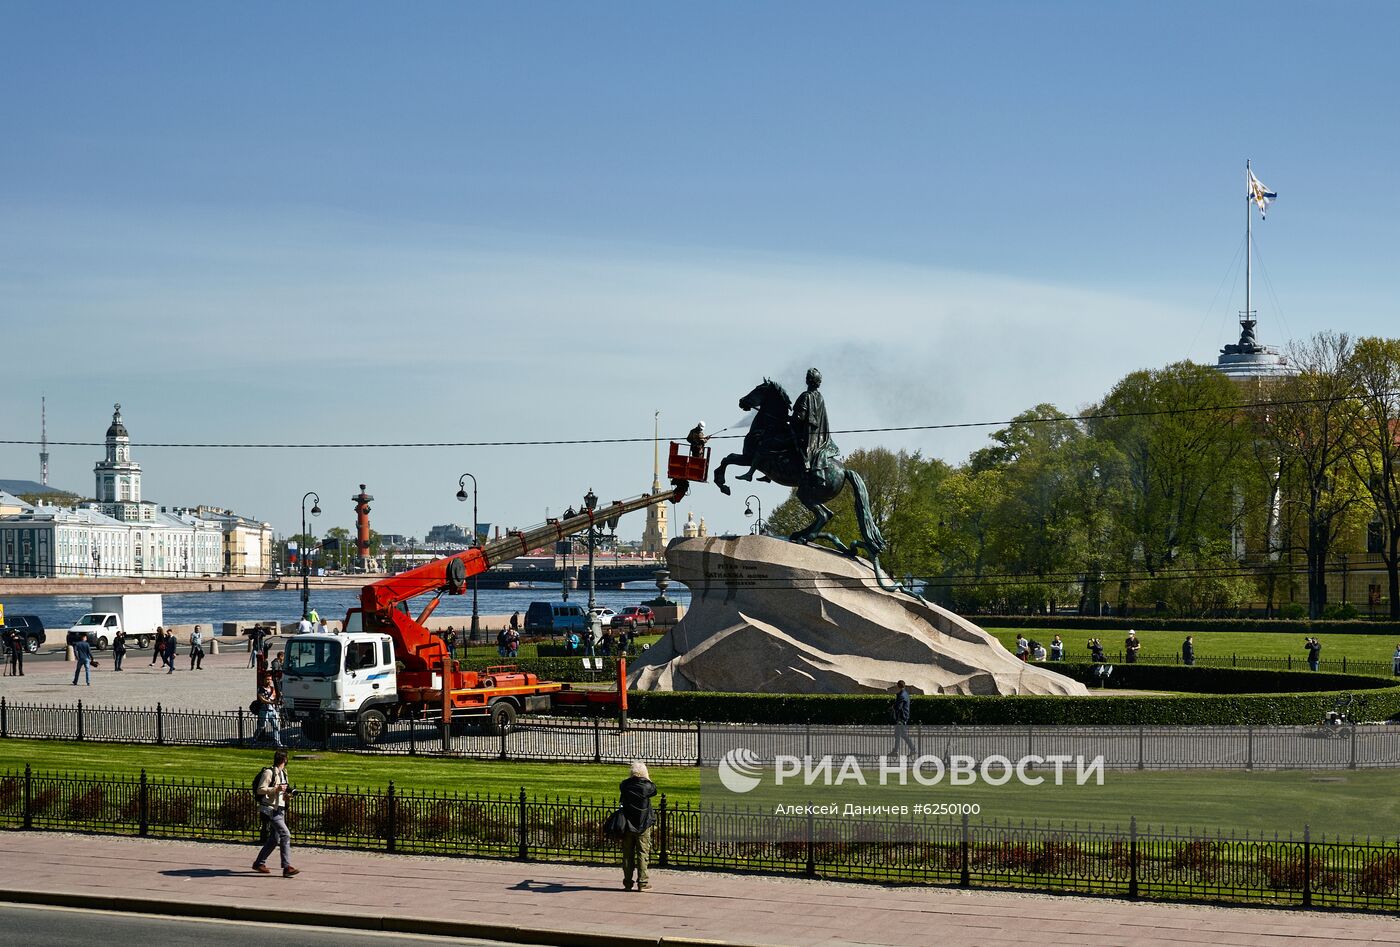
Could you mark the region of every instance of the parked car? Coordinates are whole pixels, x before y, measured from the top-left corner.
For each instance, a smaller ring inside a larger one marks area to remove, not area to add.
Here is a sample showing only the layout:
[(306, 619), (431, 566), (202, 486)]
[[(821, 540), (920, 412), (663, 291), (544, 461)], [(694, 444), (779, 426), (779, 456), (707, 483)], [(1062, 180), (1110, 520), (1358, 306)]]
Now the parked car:
[(585, 606), (568, 602), (533, 602), (527, 607), (524, 623), (524, 633), (554, 635), (571, 631), (582, 631), (587, 625), (587, 614)]
[(611, 628), (622, 628), (635, 629), (640, 626), (651, 628), (655, 625), (654, 614), (649, 606), (639, 605), (626, 607), (612, 618), (609, 623)]
[(601, 625), (605, 627), (609, 626), (612, 620), (618, 613), (614, 610), (608, 607), (602, 606), (597, 606), (592, 610), (592, 614), (597, 617)]
[(0, 630), (12, 630), (22, 635), (26, 652), (31, 654), (36, 653), (46, 642), (46, 632), (44, 624), (39, 617), (31, 615), (6, 615), (4, 624), (0, 626)]

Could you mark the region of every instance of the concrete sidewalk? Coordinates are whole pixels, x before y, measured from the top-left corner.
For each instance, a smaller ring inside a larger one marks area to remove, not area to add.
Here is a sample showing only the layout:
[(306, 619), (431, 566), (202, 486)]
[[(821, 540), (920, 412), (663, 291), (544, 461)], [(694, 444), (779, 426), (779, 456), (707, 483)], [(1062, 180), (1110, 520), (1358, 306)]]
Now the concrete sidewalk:
[(672, 870), (653, 872), (651, 892), (623, 892), (617, 869), (549, 864), (406, 856), (294, 848), (294, 864), (304, 873), (293, 879), (251, 873), (253, 846), (11, 831), (2, 836), (9, 866), (5, 888), (13, 900), (223, 917), (481, 937), (524, 943), (571, 945), (633, 944), (703, 940), (742, 944), (803, 945), (999, 945), (1053, 943), (1084, 945), (1212, 944), (1247, 945), (1364, 943), (1400, 944), (1400, 918), (1323, 912), (1190, 906), (934, 888), (859, 885)]

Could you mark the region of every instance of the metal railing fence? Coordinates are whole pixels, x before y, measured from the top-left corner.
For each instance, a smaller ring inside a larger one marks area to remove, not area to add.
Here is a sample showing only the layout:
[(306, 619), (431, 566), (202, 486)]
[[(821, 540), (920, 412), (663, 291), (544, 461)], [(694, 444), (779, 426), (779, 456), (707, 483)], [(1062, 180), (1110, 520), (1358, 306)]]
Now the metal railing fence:
[[(663, 765), (714, 765), (737, 740), (766, 762), (776, 756), (851, 755), (871, 764), (892, 751), (892, 727), (864, 725), (775, 725), (633, 721), (624, 728), (607, 719), (528, 717), (509, 733), (486, 735), (471, 720), (455, 720), (449, 734), (435, 721), (399, 721), (389, 724), (378, 742), (366, 748), (354, 734), (334, 734), (321, 741), (308, 741), (294, 723), (280, 734), (288, 745), (376, 755), (436, 755), (535, 762), (626, 763), (636, 759)], [(909, 726), (917, 755), (973, 758), (1039, 756), (1104, 757), (1104, 768), (1118, 770), (1251, 769), (1351, 769), (1400, 767), (1400, 724), (1329, 725), (1301, 726)], [(94, 706), (15, 704), (0, 696), (0, 737), (165, 745), (267, 746), (267, 734), (258, 732), (257, 716), (244, 709), (224, 712)]]
[[(1393, 840), (1315, 837), (1305, 826), (1301, 834), (1200, 833), (1130, 822), (1127, 826), (997, 822), (960, 818), (897, 822), (670, 804), (663, 794), (656, 809), (652, 859), (658, 868), (730, 870), (853, 881), (893, 881), (981, 888), (1019, 888), (1154, 899), (1268, 903), (1294, 906), (1400, 911), (1400, 845)], [(402, 791), (392, 783), (382, 790), (306, 787), (293, 796), (289, 819), (300, 843), (357, 850), (617, 865), (621, 853), (601, 830), (616, 801), (507, 795)], [(102, 776), (37, 772), (26, 768), (0, 772), (0, 829), (77, 831), (159, 838), (257, 843), (261, 826), (249, 786), (224, 783)]]

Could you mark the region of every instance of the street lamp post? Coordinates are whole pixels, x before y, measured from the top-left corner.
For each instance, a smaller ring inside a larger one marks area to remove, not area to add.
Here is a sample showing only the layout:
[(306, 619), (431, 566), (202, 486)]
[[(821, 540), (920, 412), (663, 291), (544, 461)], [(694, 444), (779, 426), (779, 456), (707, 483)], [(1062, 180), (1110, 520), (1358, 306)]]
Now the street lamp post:
[[(464, 473), (459, 480), (458, 500), (464, 502), (467, 498), (464, 485), (467, 478), (471, 479), (473, 484), (472, 499), (472, 547), (476, 549), (480, 544), (477, 529), (478, 506), (477, 502), (478, 494), (477, 479), (470, 473)], [(478, 575), (472, 575), (472, 610), (470, 630), (470, 639), (476, 639), (479, 629), (478, 586)]]
[(749, 495), (746, 499), (746, 505), (744, 513), (747, 517), (753, 515), (754, 511), (750, 505), (750, 501), (757, 506), (757, 518), (751, 531), (758, 535), (762, 535), (764, 531), (764, 526), (760, 498), (756, 495)]
[[(569, 599), (569, 563), (572, 546), (572, 539), (564, 539), (562, 591), (562, 598), (566, 603)], [(565, 521), (571, 519), (577, 514), (570, 505), (565, 512), (563, 517)]]
[[(591, 621), (596, 602), (595, 595), (596, 588), (595, 573), (595, 542), (596, 532), (595, 527), (590, 515), (590, 521), (588, 529), (588, 561), (589, 575), (588, 598), (588, 613)], [(584, 497), (584, 506), (591, 515), (597, 507), (598, 498), (591, 488)]]
[[(303, 617), (309, 615), (309, 565), (307, 555), (308, 549), (303, 548), (301, 553), (302, 593)], [(309, 490), (303, 497), (301, 505), (302, 509), (302, 542), (307, 542), (306, 500), (311, 497), (314, 502), (310, 513), (314, 516), (319, 516), (321, 511), (319, 507), (319, 495)]]

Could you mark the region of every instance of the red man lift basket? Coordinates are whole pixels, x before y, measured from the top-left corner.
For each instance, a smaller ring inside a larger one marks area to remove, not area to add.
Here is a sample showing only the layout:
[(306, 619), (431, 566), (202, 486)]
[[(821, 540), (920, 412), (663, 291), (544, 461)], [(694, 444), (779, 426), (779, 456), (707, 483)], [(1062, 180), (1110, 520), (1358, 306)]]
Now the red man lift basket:
[(682, 445), (676, 442), (671, 442), (668, 464), (668, 479), (675, 481), (703, 482), (707, 480), (710, 455), (710, 448), (706, 447), (703, 455), (693, 455), (683, 450)]

